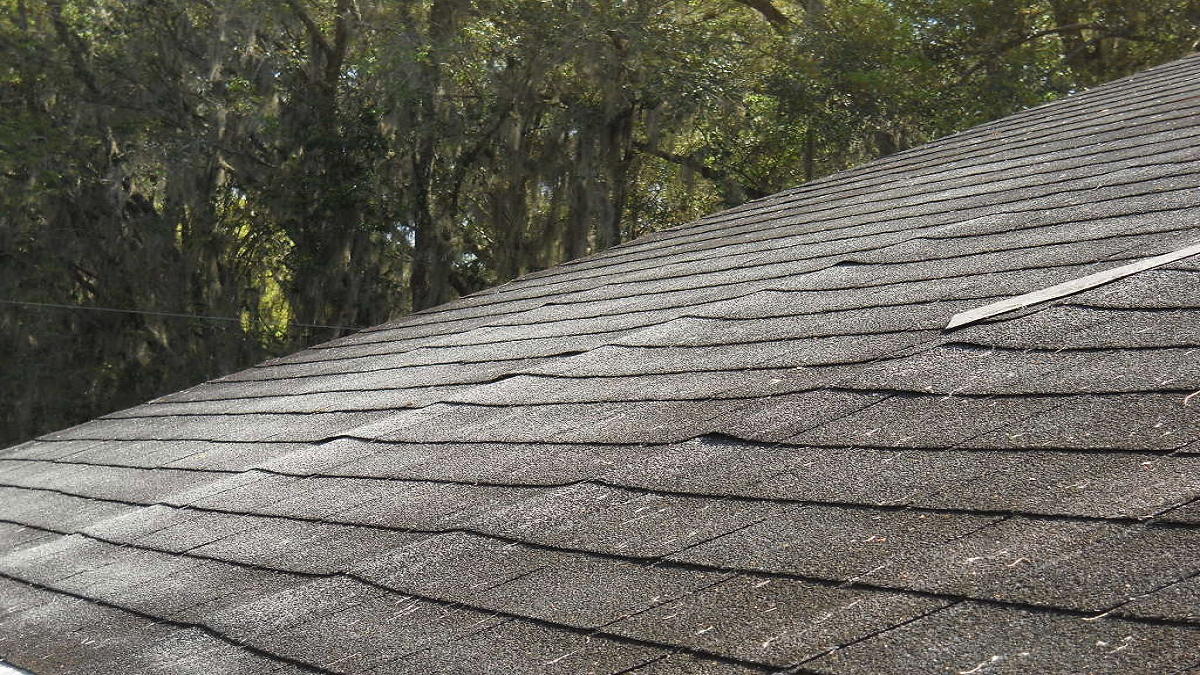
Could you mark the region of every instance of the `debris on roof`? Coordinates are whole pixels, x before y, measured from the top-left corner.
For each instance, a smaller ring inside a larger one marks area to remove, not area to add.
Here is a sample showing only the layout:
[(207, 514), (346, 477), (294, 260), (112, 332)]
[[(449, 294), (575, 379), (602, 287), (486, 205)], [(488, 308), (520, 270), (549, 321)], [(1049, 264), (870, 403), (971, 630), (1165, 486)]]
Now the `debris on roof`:
[(1027, 293), (955, 315), (944, 329), (949, 330), (967, 325), (995, 316), (1084, 291), (1137, 273), (1200, 254), (1200, 243), (1196, 243), (1182, 249), (1061, 283), (1051, 287)]
[[(1191, 251), (1200, 227), (1200, 57), (1191, 57), (561, 266), (0, 452), (0, 659), (36, 673), (694, 673), (801, 673), (1194, 672), (1200, 662), (1200, 265)], [(1024, 311), (943, 331), (951, 317), (993, 306)]]

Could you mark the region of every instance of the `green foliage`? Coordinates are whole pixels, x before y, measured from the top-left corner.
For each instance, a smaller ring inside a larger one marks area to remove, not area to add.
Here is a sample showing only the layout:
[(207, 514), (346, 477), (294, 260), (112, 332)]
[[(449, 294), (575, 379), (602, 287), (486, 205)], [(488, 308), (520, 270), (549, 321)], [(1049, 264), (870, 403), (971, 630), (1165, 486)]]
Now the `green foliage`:
[(333, 0), (0, 0), (0, 175), (0, 300), (220, 317), (227, 320), (7, 305), (0, 308), (0, 375), (10, 393), (0, 405), (0, 441), (12, 441), (95, 416), (342, 332), (296, 325), (366, 326), (763, 195), (1181, 55), (1195, 48), (1200, 0), (775, 0), (423, 0), (400, 2)]

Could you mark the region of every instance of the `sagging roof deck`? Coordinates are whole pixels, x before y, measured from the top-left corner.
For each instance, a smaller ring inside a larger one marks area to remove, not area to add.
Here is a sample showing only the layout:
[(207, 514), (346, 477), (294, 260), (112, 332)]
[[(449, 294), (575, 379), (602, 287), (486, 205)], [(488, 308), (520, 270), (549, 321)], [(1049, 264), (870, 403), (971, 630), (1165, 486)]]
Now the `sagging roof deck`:
[(1200, 666), (1200, 257), (1193, 256), (949, 332), (941, 330), (954, 314), (1193, 245), (1200, 232), (1200, 58), (1191, 57), (993, 123), (0, 452), (0, 659), (38, 673), (661, 673), (1198, 672)]

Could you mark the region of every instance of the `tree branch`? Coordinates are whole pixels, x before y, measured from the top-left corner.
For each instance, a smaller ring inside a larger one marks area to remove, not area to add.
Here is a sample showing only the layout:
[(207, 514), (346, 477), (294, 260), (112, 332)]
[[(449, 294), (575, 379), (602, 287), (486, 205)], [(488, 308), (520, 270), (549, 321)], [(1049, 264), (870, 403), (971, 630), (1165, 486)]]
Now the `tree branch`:
[(305, 27), (310, 36), (310, 38), (328, 61), (332, 61), (334, 56), (334, 50), (328, 42), (318, 26), (309, 14), (297, 0), (286, 0), (286, 4), (290, 7), (297, 17)]
[[(1089, 23), (1073, 23), (1040, 31), (1011, 40), (988, 52), (991, 56), (996, 56), (1029, 42), (1051, 35), (1073, 32), (1085, 29), (1100, 29), (1097, 25)], [(955, 87), (960, 86), (968, 80), (972, 75), (985, 66), (988, 61), (986, 59), (978, 62), (968, 69), (957, 81)]]
[(694, 171), (706, 179), (724, 186), (735, 188), (751, 199), (760, 198), (768, 194), (755, 188), (747, 186), (731, 177), (728, 173), (712, 168), (692, 156), (673, 153), (653, 146), (641, 141), (634, 141), (633, 144), (636, 149), (650, 155)]
[(61, 0), (48, 3), (55, 32), (60, 42), (69, 54), (73, 68), (77, 75), (91, 94), (98, 99), (101, 97), (101, 91), (92, 73), (88, 67), (85, 58), (86, 48), (82, 40), (68, 26), (62, 12), (63, 8)]
[(339, 0), (337, 7), (334, 28), (334, 41), (327, 65), (327, 78), (332, 81), (337, 79), (340, 75), (341, 67), (345, 59), (353, 35), (355, 14), (354, 0)]
[(793, 22), (781, 11), (772, 4), (770, 0), (732, 0), (735, 2), (755, 10), (767, 20), (775, 31), (782, 34), (791, 30), (794, 26)]

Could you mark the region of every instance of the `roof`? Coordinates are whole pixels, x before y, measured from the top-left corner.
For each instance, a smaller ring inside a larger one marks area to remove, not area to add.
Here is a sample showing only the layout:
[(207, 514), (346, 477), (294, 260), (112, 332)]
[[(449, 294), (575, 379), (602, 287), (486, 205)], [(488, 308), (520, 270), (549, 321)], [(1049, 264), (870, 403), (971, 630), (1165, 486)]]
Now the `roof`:
[(955, 314), (1181, 249), (1200, 242), (1200, 57), (1191, 57), (432, 309), (8, 449), (0, 455), (0, 659), (37, 673), (693, 673), (1200, 673), (1200, 256), (1185, 257), (1089, 289), (943, 331)]

